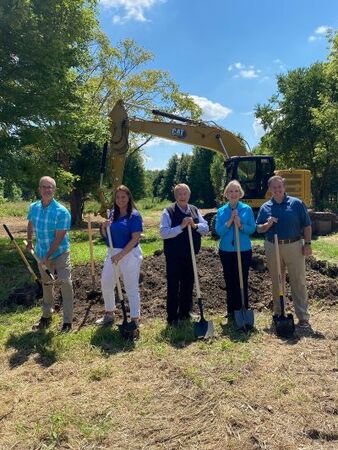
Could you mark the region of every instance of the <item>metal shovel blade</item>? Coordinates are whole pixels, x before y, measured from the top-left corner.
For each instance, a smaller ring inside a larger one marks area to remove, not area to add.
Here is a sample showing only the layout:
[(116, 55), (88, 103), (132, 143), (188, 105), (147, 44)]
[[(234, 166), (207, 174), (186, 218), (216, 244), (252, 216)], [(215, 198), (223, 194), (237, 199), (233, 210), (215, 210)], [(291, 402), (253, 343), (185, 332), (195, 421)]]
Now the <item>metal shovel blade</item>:
[(274, 319), (276, 331), (277, 335), (281, 337), (288, 338), (292, 337), (295, 331), (295, 327), (293, 315), (291, 314), (287, 314), (287, 316), (282, 315), (278, 316)]
[(235, 322), (238, 330), (243, 329), (244, 331), (248, 331), (254, 327), (254, 314), (253, 310), (242, 307), (241, 309), (234, 312), (235, 316)]
[(201, 298), (198, 298), (198, 301), (197, 301), (200, 313), (200, 318), (199, 322), (195, 322), (194, 325), (194, 334), (197, 339), (206, 339), (214, 336), (214, 325), (212, 321), (209, 321), (205, 320), (204, 316), (203, 307), (203, 303)]
[(127, 340), (133, 340), (138, 338), (139, 336), (139, 331), (138, 327), (135, 322), (131, 321), (132, 322), (128, 322), (124, 321), (119, 327), (119, 330), (122, 337)]
[(119, 330), (122, 337), (127, 340), (131, 340), (138, 339), (139, 335), (139, 329), (136, 323), (133, 321), (128, 322), (127, 314), (124, 300), (121, 297), (121, 304), (123, 315), (123, 321), (121, 325), (119, 326)]
[(194, 334), (197, 339), (206, 339), (214, 336), (214, 325), (212, 321), (207, 321), (204, 319), (194, 323)]

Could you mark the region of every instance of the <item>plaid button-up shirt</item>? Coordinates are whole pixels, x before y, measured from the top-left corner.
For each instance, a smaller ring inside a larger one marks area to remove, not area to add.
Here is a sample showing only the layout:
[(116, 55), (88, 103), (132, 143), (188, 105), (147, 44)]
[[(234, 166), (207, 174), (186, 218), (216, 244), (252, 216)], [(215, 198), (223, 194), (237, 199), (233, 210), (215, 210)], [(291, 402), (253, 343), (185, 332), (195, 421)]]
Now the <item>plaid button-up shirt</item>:
[[(32, 222), (36, 238), (35, 251), (39, 258), (44, 258), (56, 236), (56, 231), (70, 230), (71, 218), (69, 211), (62, 205), (53, 199), (47, 207), (43, 207), (41, 200), (34, 202), (30, 207), (27, 219)], [(67, 232), (59, 247), (51, 256), (52, 260), (69, 249), (69, 238)]]

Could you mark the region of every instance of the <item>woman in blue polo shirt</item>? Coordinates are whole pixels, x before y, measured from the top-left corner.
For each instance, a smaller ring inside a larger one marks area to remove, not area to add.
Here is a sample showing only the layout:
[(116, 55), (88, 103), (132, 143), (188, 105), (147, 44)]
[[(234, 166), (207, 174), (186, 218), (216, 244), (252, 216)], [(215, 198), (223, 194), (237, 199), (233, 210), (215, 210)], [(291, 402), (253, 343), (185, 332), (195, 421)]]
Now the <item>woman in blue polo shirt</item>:
[[(110, 214), (110, 219), (102, 227), (101, 232), (106, 241), (108, 251), (101, 277), (101, 284), (105, 307), (105, 315), (95, 323), (99, 325), (107, 325), (114, 322), (115, 300), (114, 292), (116, 283), (115, 272), (115, 265), (119, 264), (119, 270), (123, 280), (124, 286), (129, 302), (131, 320), (138, 324), (140, 316), (140, 304), (139, 281), (140, 268), (142, 260), (142, 255), (139, 243), (141, 233), (143, 230), (142, 218), (135, 206), (130, 190), (125, 185), (121, 185), (115, 190), (115, 195), (113, 208)], [(110, 249), (106, 231), (107, 226), (110, 226), (111, 235), (114, 249), (112, 254)]]
[(224, 192), (224, 196), (228, 201), (225, 205), (218, 209), (215, 226), (216, 232), (220, 237), (219, 248), (219, 255), (221, 260), (226, 287), (227, 297), (227, 316), (230, 321), (234, 318), (234, 310), (241, 310), (241, 300), (238, 269), (236, 240), (235, 229), (235, 223), (239, 229), (240, 248), (242, 264), (245, 304), (248, 309), (248, 276), (252, 255), (250, 235), (255, 231), (256, 226), (253, 212), (250, 206), (239, 200), (244, 196), (244, 192), (239, 182), (233, 179), (226, 187)]

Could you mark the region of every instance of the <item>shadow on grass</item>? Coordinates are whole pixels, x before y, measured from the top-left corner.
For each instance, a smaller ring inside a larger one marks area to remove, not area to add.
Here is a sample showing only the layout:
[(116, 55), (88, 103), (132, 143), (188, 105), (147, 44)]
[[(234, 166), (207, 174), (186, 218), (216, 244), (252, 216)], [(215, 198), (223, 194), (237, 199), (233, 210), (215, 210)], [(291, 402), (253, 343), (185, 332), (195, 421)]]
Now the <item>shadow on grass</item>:
[(9, 359), (9, 363), (11, 368), (17, 367), (25, 363), (32, 354), (37, 354), (36, 359), (35, 357), (36, 362), (45, 367), (49, 367), (56, 362), (56, 353), (52, 348), (52, 341), (54, 334), (52, 331), (41, 330), (37, 331), (32, 331), (19, 335), (11, 334), (5, 344), (6, 348), (13, 348), (17, 351)]
[(108, 327), (101, 327), (97, 328), (91, 338), (91, 345), (100, 348), (102, 353), (107, 356), (121, 352), (129, 352), (134, 350), (135, 346), (135, 341), (122, 338), (122, 337), (118, 328), (114, 326), (114, 328)]
[(242, 330), (238, 330), (236, 326), (236, 323), (232, 321), (226, 323), (221, 325), (222, 329), (222, 333), (223, 335), (228, 337), (232, 342), (248, 342), (252, 336), (258, 333), (258, 331), (255, 327), (250, 330), (246, 332)]
[(160, 340), (167, 342), (171, 345), (176, 348), (183, 348), (189, 345), (196, 340), (194, 334), (193, 323), (190, 321), (185, 321), (176, 327), (168, 325), (161, 331), (160, 336)]
[(282, 341), (289, 345), (294, 345), (298, 343), (302, 339), (306, 337), (314, 339), (322, 340), (326, 338), (324, 334), (318, 331), (313, 330), (311, 326), (307, 328), (301, 328), (296, 325), (294, 334), (290, 338), (279, 336), (277, 335), (275, 327), (273, 323), (269, 327), (265, 327), (263, 330), (266, 334), (274, 335)]

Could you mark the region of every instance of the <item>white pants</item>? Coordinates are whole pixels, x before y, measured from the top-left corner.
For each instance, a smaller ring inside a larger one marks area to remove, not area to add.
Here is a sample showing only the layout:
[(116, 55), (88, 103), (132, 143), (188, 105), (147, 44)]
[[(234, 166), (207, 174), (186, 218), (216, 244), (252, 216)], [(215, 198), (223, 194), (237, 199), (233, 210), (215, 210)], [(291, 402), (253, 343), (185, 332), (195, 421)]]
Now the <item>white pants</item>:
[[(140, 317), (140, 304), (139, 281), (140, 268), (143, 257), (140, 246), (137, 246), (125, 256), (120, 261), (118, 265), (120, 274), (123, 280), (125, 290), (128, 298), (131, 318), (136, 318)], [(112, 263), (111, 257), (115, 255), (123, 250), (117, 248), (113, 250), (113, 255), (112, 254), (110, 248), (104, 263), (101, 278), (101, 283), (102, 293), (105, 305), (105, 310), (110, 312), (115, 310), (116, 306), (115, 296), (114, 292), (116, 284), (115, 264)]]

